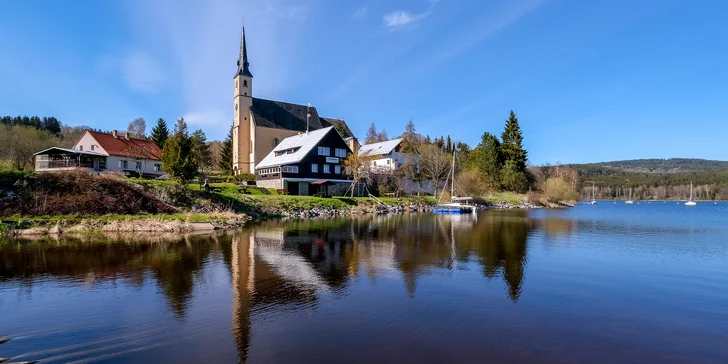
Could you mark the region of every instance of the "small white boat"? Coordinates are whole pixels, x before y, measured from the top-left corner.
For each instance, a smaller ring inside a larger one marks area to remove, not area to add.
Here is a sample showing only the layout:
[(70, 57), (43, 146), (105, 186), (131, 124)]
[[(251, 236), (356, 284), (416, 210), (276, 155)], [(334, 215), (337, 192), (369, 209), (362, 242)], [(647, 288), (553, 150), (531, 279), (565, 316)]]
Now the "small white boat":
[(690, 190), (690, 196), (689, 200), (684, 204), (687, 206), (695, 206), (697, 202), (693, 201), (693, 186), (691, 181)]

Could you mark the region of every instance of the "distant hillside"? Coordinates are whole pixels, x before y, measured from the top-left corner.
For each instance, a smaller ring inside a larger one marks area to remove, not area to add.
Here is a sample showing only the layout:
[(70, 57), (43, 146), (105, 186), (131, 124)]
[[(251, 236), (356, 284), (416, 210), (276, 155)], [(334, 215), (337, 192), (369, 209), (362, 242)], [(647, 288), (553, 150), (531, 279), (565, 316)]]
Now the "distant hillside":
[(618, 171), (652, 173), (671, 173), (688, 172), (703, 171), (719, 169), (728, 169), (728, 161), (682, 158), (671, 158), (669, 159), (642, 159), (604, 162), (584, 164), (577, 164), (571, 165), (579, 170), (610, 169)]
[(628, 190), (632, 190), (634, 199), (647, 199), (651, 198), (668, 199), (685, 199), (689, 193), (689, 184), (693, 183), (696, 190), (696, 197), (707, 199), (728, 199), (728, 161), (680, 158), (669, 159), (646, 159), (630, 160), (570, 165), (578, 171), (587, 194), (591, 193), (590, 186), (592, 182), (596, 185), (600, 196), (604, 198), (623, 198)]

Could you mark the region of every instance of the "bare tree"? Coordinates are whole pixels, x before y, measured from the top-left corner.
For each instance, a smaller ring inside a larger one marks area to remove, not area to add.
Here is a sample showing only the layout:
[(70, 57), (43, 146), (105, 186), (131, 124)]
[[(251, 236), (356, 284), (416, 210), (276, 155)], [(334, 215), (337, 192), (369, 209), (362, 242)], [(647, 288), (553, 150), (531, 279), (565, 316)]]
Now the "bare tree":
[(371, 180), (370, 167), (370, 163), (373, 158), (366, 156), (361, 156), (357, 153), (352, 153), (343, 161), (347, 173), (352, 176), (351, 197), (354, 196), (356, 185), (362, 182), (367, 183)]
[(427, 144), (420, 147), (419, 161), (421, 173), (427, 178), (431, 180), (433, 184), (433, 191), (436, 196), (437, 194), (437, 189), (441, 187), (451, 168), (451, 163), (450, 156), (437, 145)]
[(127, 130), (131, 136), (142, 138), (146, 138), (146, 121), (142, 118), (137, 118), (129, 123)]
[(139, 176), (142, 177), (150, 159), (154, 156), (153, 151), (147, 144), (143, 142), (136, 142), (130, 141), (125, 150), (126, 154), (130, 157), (134, 158), (135, 166), (135, 170)]
[(49, 132), (40, 130), (30, 126), (19, 125), (9, 126), (4, 126), (0, 125), (0, 159), (10, 160), (15, 168), (21, 170), (34, 167), (34, 153), (59, 144), (61, 140)]

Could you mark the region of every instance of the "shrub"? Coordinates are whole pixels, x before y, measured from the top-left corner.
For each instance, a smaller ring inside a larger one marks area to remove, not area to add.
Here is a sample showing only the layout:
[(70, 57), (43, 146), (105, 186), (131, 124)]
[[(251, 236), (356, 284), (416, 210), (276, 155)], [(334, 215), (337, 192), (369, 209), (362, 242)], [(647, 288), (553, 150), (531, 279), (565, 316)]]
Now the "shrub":
[(557, 177), (553, 177), (548, 179), (544, 183), (543, 188), (543, 192), (544, 196), (548, 202), (554, 202), (569, 201), (576, 200), (578, 196), (577, 192), (570, 188), (566, 182), (562, 179)]

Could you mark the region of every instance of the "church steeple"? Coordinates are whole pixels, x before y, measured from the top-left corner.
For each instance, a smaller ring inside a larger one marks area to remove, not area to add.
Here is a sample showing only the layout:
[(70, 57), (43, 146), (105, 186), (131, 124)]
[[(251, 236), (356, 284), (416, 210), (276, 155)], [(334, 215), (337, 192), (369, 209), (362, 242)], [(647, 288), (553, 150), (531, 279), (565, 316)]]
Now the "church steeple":
[(239, 58), (237, 62), (238, 68), (236, 76), (241, 75), (249, 77), (253, 77), (249, 69), (249, 64), (248, 59), (244, 25), (242, 31), (240, 47), (240, 51)]

